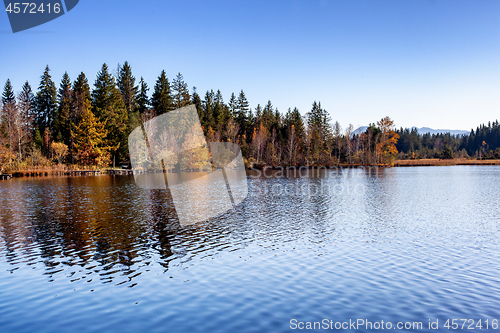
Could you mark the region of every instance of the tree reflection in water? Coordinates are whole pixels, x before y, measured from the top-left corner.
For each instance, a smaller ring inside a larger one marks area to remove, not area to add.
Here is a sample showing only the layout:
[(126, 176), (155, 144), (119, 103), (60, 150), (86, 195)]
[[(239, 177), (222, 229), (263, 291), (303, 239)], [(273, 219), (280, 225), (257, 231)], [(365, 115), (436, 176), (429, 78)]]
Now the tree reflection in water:
[(73, 281), (84, 279), (91, 280), (98, 279), (105, 283), (132, 283), (133, 279), (155, 261), (168, 270), (170, 261), (183, 256), (185, 252), (181, 250), (175, 251), (172, 246), (173, 239), (183, 233), (189, 234), (191, 229), (181, 229), (172, 203), (172, 199), (167, 190), (142, 190), (136, 187), (130, 177), (111, 177), (103, 176), (92, 178), (56, 178), (15, 180), (2, 188), (0, 216), (0, 250), (15, 271), (22, 263), (39, 267), (41, 263), (50, 282), (55, 274), (63, 272)]

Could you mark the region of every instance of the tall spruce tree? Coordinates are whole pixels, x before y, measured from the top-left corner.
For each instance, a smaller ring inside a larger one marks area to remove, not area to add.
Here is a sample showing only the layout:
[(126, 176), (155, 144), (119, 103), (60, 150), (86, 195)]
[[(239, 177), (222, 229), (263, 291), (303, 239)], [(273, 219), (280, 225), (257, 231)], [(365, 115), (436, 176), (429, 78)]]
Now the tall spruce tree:
[(322, 138), (326, 137), (330, 131), (330, 122), (331, 120), (328, 112), (321, 107), (321, 103), (314, 101), (311, 111), (307, 115), (308, 125), (317, 129), (319, 134)]
[(51, 78), (49, 66), (47, 65), (40, 82), (36, 96), (36, 123), (39, 130), (40, 134), (44, 134), (46, 129), (53, 130), (53, 126), (54, 122), (57, 117), (58, 108), (57, 97), (57, 90), (55, 85)]
[(127, 111), (120, 92), (117, 87), (114, 78), (110, 73), (107, 65), (103, 64), (101, 71), (97, 73), (97, 78), (94, 85), (95, 88), (92, 93), (93, 105), (94, 113), (98, 119), (106, 124), (106, 129), (108, 133), (106, 140), (106, 145), (111, 147), (113, 159), (113, 167), (119, 162), (127, 156), (127, 147), (128, 123), (129, 119)]
[(174, 78), (172, 86), (173, 96), (173, 100), (174, 108), (181, 108), (190, 104), (191, 98), (189, 92), (188, 85), (184, 81), (184, 79), (181, 73), (178, 73), (176, 77)]
[(214, 99), (214, 109), (213, 113), (215, 120), (217, 128), (220, 132), (222, 128), (226, 123), (230, 116), (228, 107), (224, 103), (222, 94), (220, 90), (217, 90), (217, 92)]
[(236, 102), (235, 115), (234, 117), (240, 129), (239, 134), (248, 136), (248, 137), (252, 134), (252, 130), (249, 125), (250, 117), (250, 110), (248, 101), (245, 94), (242, 89), (239, 94)]
[(156, 114), (160, 115), (170, 111), (174, 108), (173, 104), (173, 100), (170, 86), (165, 70), (163, 70), (157, 80), (155, 84), (154, 90), (151, 101), (151, 104), (155, 110)]
[(128, 62), (126, 61), (123, 66), (119, 67), (118, 72), (118, 78), (117, 85), (120, 91), (122, 99), (128, 114), (128, 120), (129, 133), (141, 124), (139, 112), (137, 102), (139, 87), (135, 85), (135, 78), (132, 74), (131, 68)]
[(83, 72), (81, 72), (73, 84), (73, 102), (74, 106), (73, 110), (74, 112), (71, 118), (72, 122), (76, 125), (79, 121), (83, 112), (86, 107), (86, 101), (91, 101), (91, 97), (90, 88), (88, 80)]
[(303, 119), (298, 109), (296, 107), (292, 110), (288, 108), (288, 112), (285, 115), (284, 126), (289, 130), (293, 125), (296, 136), (300, 140), (302, 140), (304, 133), (304, 124)]
[(142, 76), (140, 79), (139, 86), (139, 90), (136, 99), (137, 111), (138, 111), (140, 115), (144, 114), (149, 110), (150, 102), (148, 95), (149, 88), (147, 84), (144, 80)]
[(73, 93), (71, 85), (71, 81), (67, 72), (65, 72), (61, 81), (59, 90), (58, 94), (59, 106), (57, 117), (54, 124), (55, 140), (59, 142), (63, 142), (69, 146), (71, 139), (70, 133), (72, 124), (71, 117), (73, 113)]
[(132, 74), (131, 68), (128, 62), (126, 60), (123, 66), (119, 67), (118, 74), (118, 79), (117, 84), (120, 91), (121, 95), (129, 116), (135, 111), (137, 110), (137, 95), (140, 87), (135, 86), (135, 78)]
[(2, 111), (1, 115), (2, 125), (2, 129), (5, 134), (9, 140), (9, 148), (12, 152), (13, 148), (14, 138), (14, 125), (15, 117), (17, 110), (16, 101), (12, 85), (10, 79), (7, 79), (4, 88), (2, 95)]
[(20, 157), (22, 158), (23, 146), (27, 143), (29, 143), (32, 137), (34, 128), (33, 127), (35, 97), (32, 90), (30, 85), (27, 80), (23, 85), (21, 93), (19, 93), (18, 100), (19, 123), (17, 125), (18, 147)]
[(229, 98), (228, 106), (230, 114), (233, 119), (236, 119), (236, 115), (238, 107), (237, 100), (235, 95), (234, 92), (231, 95), (230, 100)]
[(15, 97), (13, 87), (11, 83), (10, 79), (7, 79), (6, 83), (5, 83), (3, 92), (2, 93), (2, 103), (4, 104), (15, 103)]

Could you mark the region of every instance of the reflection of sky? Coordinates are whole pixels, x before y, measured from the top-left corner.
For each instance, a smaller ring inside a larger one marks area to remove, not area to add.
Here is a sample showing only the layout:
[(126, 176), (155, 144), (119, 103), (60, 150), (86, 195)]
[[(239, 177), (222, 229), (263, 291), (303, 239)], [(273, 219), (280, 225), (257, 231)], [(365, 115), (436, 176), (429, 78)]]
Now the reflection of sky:
[(344, 128), (349, 124), (366, 125), (388, 115), (395, 120), (397, 126), (408, 126), (461, 129), (466, 130), (498, 117), (500, 86), (500, 2), (492, 0), (478, 1), (449, 0), (437, 1), (305, 0), (257, 1), (189, 1), (169, 2), (157, 1), (82, 1), (67, 15), (24, 33), (10, 34), (7, 15), (1, 15), (0, 26), (3, 53), (0, 65), (0, 85), (9, 77), (18, 91), (26, 79), (36, 88), (46, 63), (51, 66), (54, 79), (57, 83), (66, 69), (73, 80), (83, 70), (93, 84), (96, 73), (105, 61), (113, 70), (119, 62), (129, 61), (137, 78), (143, 76), (151, 88), (163, 68), (171, 79), (180, 71), (190, 86), (196, 85), (202, 96), (207, 89), (220, 89), (227, 102), (231, 93), (244, 89), (252, 107), (270, 101), (283, 112), (289, 107), (297, 106), (302, 113), (308, 112), (314, 100), (318, 100)]

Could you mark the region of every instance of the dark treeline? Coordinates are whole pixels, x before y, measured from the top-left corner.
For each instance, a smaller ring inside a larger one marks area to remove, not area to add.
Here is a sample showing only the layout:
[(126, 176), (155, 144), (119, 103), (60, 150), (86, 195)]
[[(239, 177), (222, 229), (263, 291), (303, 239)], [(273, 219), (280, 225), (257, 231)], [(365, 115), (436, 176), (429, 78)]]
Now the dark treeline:
[(450, 135), (450, 133), (431, 134), (427, 133), (420, 135), (417, 129), (400, 129), (396, 131), (400, 137), (396, 147), (399, 152), (398, 157), (402, 159), (431, 158), (442, 158), (446, 159), (455, 158), (469, 158), (469, 157), (481, 159), (500, 159), (500, 126), (498, 120), (484, 125), (484, 124), (471, 131), (469, 135)]
[(483, 126), (466, 138), (450, 137), (446, 138), (422, 137), (406, 130), (395, 132), (393, 122), (388, 116), (369, 126), (364, 133), (354, 135), (352, 124), (343, 131), (338, 122), (333, 123), (328, 112), (316, 100), (304, 117), (296, 107), (281, 113), (270, 101), (252, 109), (243, 90), (236, 94), (232, 93), (226, 103), (220, 91), (209, 90), (201, 97), (194, 86), (191, 91), (180, 72), (170, 82), (165, 71), (161, 72), (152, 88), (148, 86), (142, 77), (137, 81), (128, 62), (118, 66), (116, 73), (112, 73), (105, 63), (98, 73), (92, 87), (83, 71), (73, 82), (66, 72), (57, 87), (52, 78), (47, 65), (35, 92), (27, 81), (16, 94), (10, 80), (6, 80), (1, 99), (0, 138), (0, 168), (4, 170), (24, 169), (55, 164), (107, 167), (121, 164), (129, 159), (127, 143), (130, 132), (146, 121), (164, 113), (192, 104), (196, 106), (207, 141), (230, 141), (240, 145), (247, 166), (328, 165), (350, 164), (371, 165), (392, 162), (400, 150), (403, 157), (414, 153), (423, 158), (440, 154), (449, 146), (452, 155), (464, 148), (469, 155), (477, 153), (484, 157), (493, 149), (498, 147), (498, 122), (488, 127)]

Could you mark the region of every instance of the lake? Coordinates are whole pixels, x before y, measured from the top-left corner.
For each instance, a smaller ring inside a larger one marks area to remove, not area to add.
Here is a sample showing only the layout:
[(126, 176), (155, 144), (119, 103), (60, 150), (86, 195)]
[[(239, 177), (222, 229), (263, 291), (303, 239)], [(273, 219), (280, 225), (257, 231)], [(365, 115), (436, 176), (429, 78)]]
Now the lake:
[(372, 331), (367, 325), (411, 325), (422, 322), (422, 331), (429, 331), (429, 320), (443, 330), (447, 320), (472, 319), (475, 327), (481, 318), (482, 331), (492, 331), (494, 320), (500, 320), (500, 166), (451, 166), (447, 167), (368, 168), (310, 171), (285, 175), (280, 172), (248, 173), (248, 197), (234, 209), (207, 221), (185, 226), (180, 225), (169, 193), (164, 190), (143, 190), (135, 184), (133, 176), (111, 176), (60, 178), (20, 178), (0, 182), (0, 332), (290, 332), (317, 322), (334, 330), (351, 321), (364, 320), (356, 331)]

